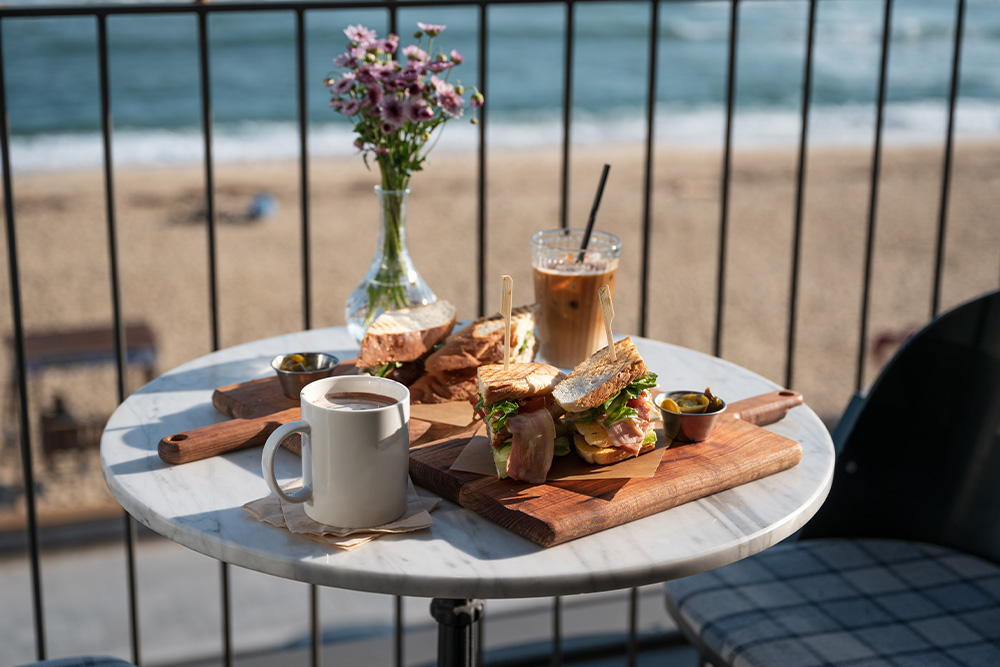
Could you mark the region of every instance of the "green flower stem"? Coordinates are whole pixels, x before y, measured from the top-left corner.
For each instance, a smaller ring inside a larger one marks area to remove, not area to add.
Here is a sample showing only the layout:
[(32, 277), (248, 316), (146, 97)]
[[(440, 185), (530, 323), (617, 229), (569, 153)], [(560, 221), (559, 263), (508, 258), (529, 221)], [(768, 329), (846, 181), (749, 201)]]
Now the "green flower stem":
[(367, 329), (380, 310), (392, 310), (409, 306), (406, 291), (406, 286), (409, 280), (401, 261), (403, 246), (403, 234), (405, 222), (403, 211), (406, 195), (408, 176), (382, 167), (381, 213), (383, 226), (381, 232), (382, 254), (382, 262), (372, 282), (367, 286), (368, 308), (364, 325)]

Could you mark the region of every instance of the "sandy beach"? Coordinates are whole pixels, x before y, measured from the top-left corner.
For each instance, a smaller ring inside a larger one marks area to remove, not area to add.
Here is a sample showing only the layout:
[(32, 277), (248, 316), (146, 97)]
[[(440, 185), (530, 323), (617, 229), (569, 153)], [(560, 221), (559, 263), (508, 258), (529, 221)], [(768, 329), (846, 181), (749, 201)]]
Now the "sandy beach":
[[(866, 384), (885, 360), (871, 349), (876, 338), (891, 341), (930, 318), (941, 190), (942, 148), (885, 148), (878, 195), (868, 341), (859, 341), (872, 157), (869, 150), (812, 149), (808, 157), (792, 385), (820, 415), (834, 420), (853, 393), (859, 345), (866, 345)], [(116, 169), (114, 203), (124, 319), (147, 322), (157, 337), (159, 373), (212, 350), (203, 168), (187, 167)], [(296, 163), (225, 164), (216, 167), (219, 343), (222, 347), (303, 328), (299, 168)], [(736, 151), (729, 201), (721, 356), (783, 384), (785, 378), (795, 210), (796, 150)], [(108, 324), (112, 312), (104, 183), (101, 171), (14, 174), (14, 199), (24, 328), (28, 333)], [(720, 234), (721, 151), (663, 150), (655, 154), (647, 336), (707, 352), (713, 351)], [(343, 302), (371, 261), (376, 231), (375, 175), (356, 157), (314, 162), (310, 170), (311, 327), (343, 325)], [(455, 303), (461, 318), (477, 315), (477, 155), (439, 152), (413, 180), (407, 231), (415, 264), (439, 296)], [(513, 276), (515, 305), (532, 300), (528, 239), (535, 230), (560, 226), (560, 150), (489, 151), (486, 170), (487, 279)], [(966, 145), (956, 147), (945, 250), (942, 309), (997, 287), (1000, 268), (1000, 152), (997, 145)], [(612, 165), (597, 225), (622, 237), (624, 248), (615, 301), (616, 332), (639, 331), (645, 154), (642, 145), (572, 149), (570, 223), (580, 227), (586, 220), (603, 163)], [(31, 376), (32, 419), (60, 392), (76, 417), (105, 420), (117, 403), (113, 368), (90, 368)], [(103, 488), (95, 451), (86, 460), (57, 465), (40, 502), (72, 505), (80, 488), (60, 491), (75, 474), (97, 489)], [(246, 218), (252, 196), (264, 191), (277, 197), (278, 212), (260, 221)], [(13, 449), (5, 449), (0, 485), (15, 485), (21, 476)], [(0, 332), (12, 335), (10, 301), (0, 312)], [(494, 310), (494, 286), (487, 282), (487, 309)], [(10, 376), (12, 358), (8, 348), (1, 371)], [(9, 294), (6, 244), (2, 288)], [(129, 389), (135, 390), (143, 378), (133, 372)], [(16, 425), (6, 412), (5, 431)]]

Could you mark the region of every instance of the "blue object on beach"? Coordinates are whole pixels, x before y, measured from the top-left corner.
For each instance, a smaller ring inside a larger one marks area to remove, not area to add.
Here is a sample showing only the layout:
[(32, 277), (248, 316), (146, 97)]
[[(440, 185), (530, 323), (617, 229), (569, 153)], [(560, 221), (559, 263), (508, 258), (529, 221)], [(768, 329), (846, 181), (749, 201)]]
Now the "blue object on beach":
[(278, 200), (272, 193), (263, 192), (255, 195), (250, 204), (247, 215), (250, 219), (255, 220), (270, 217), (276, 213), (278, 209)]

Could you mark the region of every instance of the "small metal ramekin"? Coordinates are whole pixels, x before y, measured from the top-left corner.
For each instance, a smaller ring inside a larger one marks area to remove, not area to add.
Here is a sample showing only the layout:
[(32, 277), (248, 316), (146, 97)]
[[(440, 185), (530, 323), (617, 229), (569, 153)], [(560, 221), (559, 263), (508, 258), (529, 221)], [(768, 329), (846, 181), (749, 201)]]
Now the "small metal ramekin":
[(675, 399), (686, 394), (700, 394), (704, 396), (704, 392), (694, 391), (673, 391), (661, 394), (655, 398), (655, 403), (660, 409), (663, 421), (665, 436), (676, 441), (686, 443), (696, 443), (708, 439), (714, 429), (719, 418), (727, 408), (726, 402), (722, 401), (723, 405), (721, 409), (708, 413), (678, 413), (662, 408), (662, 399), (669, 398)]
[[(309, 352), (300, 352), (278, 355), (272, 360), (271, 365), (277, 375), (284, 394), (289, 398), (298, 400), (300, 391), (311, 382), (331, 376), (339, 361), (336, 357), (325, 353)], [(317, 369), (304, 371), (290, 371), (281, 369), (281, 364), (295, 353), (301, 355), (305, 360), (307, 367)]]

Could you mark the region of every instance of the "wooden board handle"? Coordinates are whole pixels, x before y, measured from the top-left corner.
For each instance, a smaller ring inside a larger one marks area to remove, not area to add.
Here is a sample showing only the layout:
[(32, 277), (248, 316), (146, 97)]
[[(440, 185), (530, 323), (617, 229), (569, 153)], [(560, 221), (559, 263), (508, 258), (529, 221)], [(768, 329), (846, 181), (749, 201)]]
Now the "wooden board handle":
[(776, 422), (784, 418), (790, 409), (803, 404), (803, 398), (800, 393), (792, 390), (783, 389), (749, 398), (728, 404), (727, 412), (730, 418), (738, 419), (748, 423), (760, 426)]
[(164, 462), (172, 464), (186, 463), (256, 445), (262, 445), (270, 434), (281, 424), (299, 418), (299, 408), (295, 407), (281, 412), (254, 419), (234, 419), (167, 436), (160, 441), (158, 447), (159, 456)]

